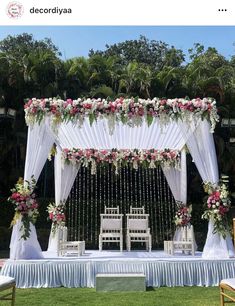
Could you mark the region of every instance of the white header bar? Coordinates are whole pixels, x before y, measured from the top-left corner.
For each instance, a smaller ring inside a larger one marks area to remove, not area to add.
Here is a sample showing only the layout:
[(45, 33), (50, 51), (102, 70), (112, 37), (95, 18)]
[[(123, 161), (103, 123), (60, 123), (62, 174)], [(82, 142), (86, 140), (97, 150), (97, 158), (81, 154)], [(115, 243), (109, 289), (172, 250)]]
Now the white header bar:
[(170, 0), (166, 1), (152, 0), (78, 0), (56, 1), (42, 0), (38, 1), (24, 0), (10, 1), (0, 0), (0, 25), (95, 25), (235, 25), (235, 0), (217, 0), (213, 1), (209, 0)]

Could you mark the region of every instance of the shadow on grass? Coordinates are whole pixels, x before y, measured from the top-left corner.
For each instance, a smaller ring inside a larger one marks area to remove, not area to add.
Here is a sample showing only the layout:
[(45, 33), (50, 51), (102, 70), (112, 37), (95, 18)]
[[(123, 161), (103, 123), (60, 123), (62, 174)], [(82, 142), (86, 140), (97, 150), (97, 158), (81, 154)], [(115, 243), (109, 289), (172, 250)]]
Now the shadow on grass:
[(146, 287), (146, 291), (156, 291), (157, 288), (151, 287)]

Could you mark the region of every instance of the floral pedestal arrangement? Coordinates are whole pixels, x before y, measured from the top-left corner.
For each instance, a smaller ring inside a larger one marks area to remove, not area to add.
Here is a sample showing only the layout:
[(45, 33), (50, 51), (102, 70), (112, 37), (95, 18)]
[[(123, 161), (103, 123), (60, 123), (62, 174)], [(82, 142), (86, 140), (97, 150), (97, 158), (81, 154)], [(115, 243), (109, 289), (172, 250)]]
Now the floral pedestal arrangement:
[(27, 240), (30, 235), (30, 223), (35, 224), (39, 213), (38, 210), (38, 204), (35, 198), (35, 194), (33, 193), (36, 183), (36, 181), (32, 178), (31, 182), (27, 181), (24, 181), (20, 178), (15, 186), (12, 190), (12, 195), (8, 199), (15, 207), (15, 215), (12, 221), (11, 226), (15, 225), (18, 219), (21, 219), (22, 225), (20, 229), (22, 239)]
[(35, 195), (33, 191), (35, 187), (35, 181), (32, 177), (31, 181), (23, 181), (23, 179), (19, 179), (14, 189), (11, 190), (13, 194), (9, 197), (9, 201), (14, 204), (15, 208), (15, 215), (11, 224), (13, 228), (10, 245), (10, 259), (16, 260), (17, 259), (38, 259), (43, 258), (41, 248), (37, 239), (36, 230), (34, 225), (36, 221), (38, 214), (38, 204), (35, 198)]
[(206, 202), (206, 209), (201, 218), (205, 219), (209, 221), (208, 228), (208, 232), (206, 242), (203, 251), (202, 257), (210, 259), (225, 258), (235, 257), (231, 236), (229, 230), (227, 215), (230, 205), (229, 193), (225, 182), (221, 181), (218, 185), (214, 185), (210, 183), (204, 183), (204, 189), (209, 195)]
[[(174, 221), (176, 225), (176, 230), (173, 239), (173, 241), (182, 241), (188, 238), (182, 236), (185, 235), (185, 232), (181, 230), (184, 228), (188, 228), (189, 229), (192, 227), (192, 231), (193, 229), (191, 222), (191, 218), (192, 218), (191, 214), (192, 210), (192, 205), (188, 206), (185, 204), (181, 202), (178, 202), (176, 203), (178, 208), (175, 216)], [(194, 241), (194, 245), (195, 251), (197, 248), (196, 241), (195, 243)], [(193, 239), (195, 242), (194, 234), (193, 232)]]
[(50, 234), (48, 247), (48, 251), (55, 253), (57, 253), (59, 239), (58, 234), (58, 229), (60, 226), (64, 226), (65, 224), (66, 217), (65, 216), (65, 204), (66, 203), (62, 202), (61, 203), (57, 205), (54, 203), (50, 203), (48, 207), (47, 206), (48, 215), (49, 213), (48, 219), (52, 221), (51, 233)]

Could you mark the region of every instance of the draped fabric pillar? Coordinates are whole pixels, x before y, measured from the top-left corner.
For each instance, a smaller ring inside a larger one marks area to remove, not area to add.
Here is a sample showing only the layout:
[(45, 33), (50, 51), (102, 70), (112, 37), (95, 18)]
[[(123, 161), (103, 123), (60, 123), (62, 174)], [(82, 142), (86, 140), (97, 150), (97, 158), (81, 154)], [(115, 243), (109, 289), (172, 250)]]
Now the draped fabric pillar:
[[(61, 154), (62, 154), (61, 150), (58, 146), (57, 148), (57, 152), (55, 158), (54, 166), (55, 176), (55, 202), (57, 206), (60, 202), (65, 202), (67, 199), (77, 175), (79, 169), (78, 167), (71, 164), (67, 164), (62, 162)], [(48, 247), (48, 251), (53, 252), (57, 252), (58, 242), (58, 234), (56, 231), (54, 232), (51, 231), (49, 239)]]
[[(213, 183), (217, 184), (219, 180), (218, 168), (217, 159), (214, 142), (213, 135), (210, 131), (210, 125), (207, 120), (201, 120), (196, 128), (186, 140), (186, 144), (188, 148), (203, 181), (204, 182), (209, 181)], [(192, 129), (192, 127), (188, 125), (181, 125), (184, 134), (186, 131), (184, 130)]]
[[(35, 124), (33, 128), (29, 126), (28, 131), (27, 146), (25, 168), (24, 176), (24, 180), (30, 180), (33, 175), (36, 182), (39, 177), (51, 148), (54, 142), (54, 139), (51, 134), (48, 133), (47, 126), (43, 124)], [(21, 233), (20, 229), (22, 225), (21, 219), (18, 219), (16, 223), (13, 227), (10, 245), (10, 259), (35, 259), (42, 258), (42, 253), (41, 248), (38, 241), (35, 226), (32, 224), (30, 224), (30, 237), (26, 240), (21, 239)]]
[(186, 154), (185, 149), (181, 149), (181, 164), (180, 169), (177, 169), (172, 167), (170, 168), (162, 167), (163, 171), (169, 186), (176, 201), (179, 201), (184, 203), (185, 205), (187, 202), (187, 171), (186, 158)]
[[(210, 182), (214, 184), (218, 184), (219, 178), (217, 160), (214, 142), (213, 135), (210, 131), (210, 126), (207, 120), (202, 120), (197, 128), (187, 140), (187, 146), (191, 154), (196, 166), (204, 182)], [(210, 219), (208, 226), (208, 232), (205, 245), (203, 251), (202, 257), (205, 258), (215, 259), (218, 258), (228, 258), (234, 256), (234, 250), (231, 237), (229, 233), (227, 235), (225, 239), (221, 235), (217, 233), (213, 233), (214, 227), (212, 222)]]
[[(173, 168), (167, 169), (163, 167), (162, 168), (167, 181), (169, 186), (176, 201), (182, 202), (182, 203), (186, 205), (187, 203), (187, 170), (186, 155), (186, 151), (184, 147), (181, 151), (181, 165), (180, 169)], [(182, 232), (181, 228), (177, 227), (173, 238), (174, 241), (182, 241)], [(195, 241), (195, 249), (197, 249), (197, 245)]]

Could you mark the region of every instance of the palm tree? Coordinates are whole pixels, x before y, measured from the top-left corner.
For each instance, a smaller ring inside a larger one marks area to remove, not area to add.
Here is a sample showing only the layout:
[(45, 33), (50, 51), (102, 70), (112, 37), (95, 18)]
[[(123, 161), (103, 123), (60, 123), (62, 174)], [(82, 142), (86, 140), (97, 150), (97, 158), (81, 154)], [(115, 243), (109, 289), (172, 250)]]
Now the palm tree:
[(60, 80), (59, 82), (61, 91), (65, 93), (63, 94), (71, 98), (76, 98), (80, 95), (86, 95), (90, 89), (88, 85), (90, 75), (89, 68), (89, 62), (86, 58), (82, 57), (75, 57), (77, 58), (70, 59), (64, 62), (63, 63), (62, 72), (60, 76)]
[(139, 65), (136, 61), (132, 61), (134, 62), (130, 62), (125, 68), (124, 66), (123, 72), (120, 77), (119, 84), (119, 92), (124, 88), (127, 94), (131, 94), (136, 88), (139, 80)]
[(140, 93), (142, 93), (143, 97), (146, 98), (150, 98), (150, 90), (153, 78), (153, 73), (151, 68), (149, 67), (151, 66), (144, 65), (140, 65), (138, 73), (138, 80), (140, 84)]

